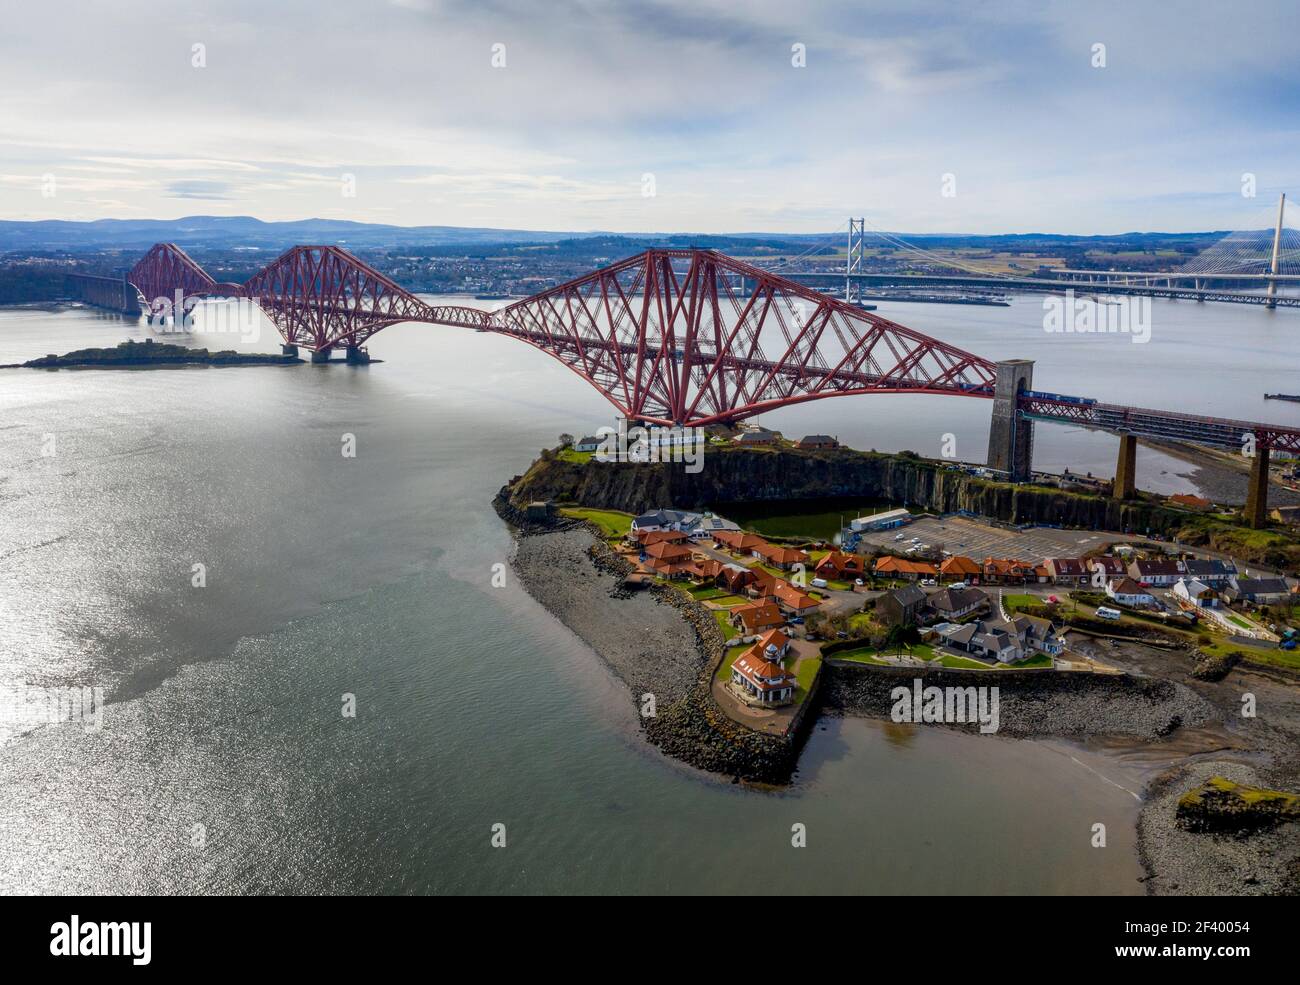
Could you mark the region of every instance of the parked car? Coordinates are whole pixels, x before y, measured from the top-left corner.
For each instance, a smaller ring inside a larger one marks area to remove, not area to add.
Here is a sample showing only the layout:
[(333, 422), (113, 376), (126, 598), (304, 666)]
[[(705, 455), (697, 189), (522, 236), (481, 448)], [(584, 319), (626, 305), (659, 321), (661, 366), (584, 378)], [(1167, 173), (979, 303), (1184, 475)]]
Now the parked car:
[(822, 578), (813, 578), (810, 583), (813, 587), (820, 588), (828, 588), (828, 582)]
[(787, 621), (792, 625), (802, 625), (805, 621), (803, 617), (799, 616), (793, 616)]
[(958, 582), (953, 582), (946, 586), (948, 589), (955, 590), (961, 590), (968, 587), (966, 581), (956, 581)]
[(1121, 618), (1121, 614), (1119, 610), (1103, 606), (1097, 609), (1096, 613), (1098, 617), (1103, 619), (1117, 621)]

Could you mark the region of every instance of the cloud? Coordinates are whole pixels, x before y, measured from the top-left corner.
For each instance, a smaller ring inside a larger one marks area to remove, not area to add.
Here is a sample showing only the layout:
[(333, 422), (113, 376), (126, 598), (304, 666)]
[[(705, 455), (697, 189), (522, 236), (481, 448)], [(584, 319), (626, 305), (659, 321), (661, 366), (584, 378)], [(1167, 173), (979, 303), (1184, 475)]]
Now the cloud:
[(225, 201), (231, 199), (231, 186), (225, 182), (205, 180), (177, 180), (166, 183), (166, 192), (168, 196), (174, 198)]
[[(420, 223), (550, 229), (824, 230), (852, 212), (894, 229), (1093, 232), (1140, 228), (1224, 228), (1242, 205), (1231, 199), (1245, 170), (1259, 175), (1260, 190), (1300, 186), (1293, 120), (1300, 108), (1290, 54), (1298, 12), (1280, 0), (1262, 3), (1245, 19), (1208, 0), (1180, 4), (1177, 13), (1114, 0), (1070, 5), (1011, 0), (979, 5), (751, 1), (739, 10), (731, 0), (556, 0), (544, 5), (511, 0), (399, 0), (362, 6), (228, 0), (217, 17), (206, 0), (178, 0), (161, 11), (145, 0), (118, 0), (111, 9), (84, 1), (70, 17), (32, 4), (9, 13), (0, 43), (0, 170), (34, 183), (46, 172), (60, 176), (59, 198), (10, 206), (69, 215), (106, 214), (110, 201), (135, 214), (175, 215), (177, 199), (202, 199), (217, 213), (284, 219), (326, 214)], [(1091, 45), (1107, 44), (1107, 68), (1090, 67)], [(939, 196), (945, 173), (957, 175), (957, 197)], [(645, 172), (657, 179), (654, 198), (639, 194)], [(340, 195), (343, 174), (355, 177), (356, 197)], [(195, 43), (205, 45), (206, 68), (192, 67)], [(795, 43), (806, 48), (806, 67), (791, 64)], [(505, 45), (505, 66), (493, 67), (493, 45)]]

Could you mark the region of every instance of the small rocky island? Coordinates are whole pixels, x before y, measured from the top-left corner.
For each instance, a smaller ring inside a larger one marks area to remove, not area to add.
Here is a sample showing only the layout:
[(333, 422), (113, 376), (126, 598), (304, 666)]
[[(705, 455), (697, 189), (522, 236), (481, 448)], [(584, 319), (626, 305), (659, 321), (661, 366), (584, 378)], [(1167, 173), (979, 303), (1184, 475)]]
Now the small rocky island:
[(78, 367), (105, 368), (129, 368), (189, 365), (220, 366), (253, 365), (289, 365), (303, 362), (295, 355), (256, 353), (242, 353), (231, 350), (211, 352), (207, 349), (156, 342), (150, 338), (139, 342), (125, 341), (112, 348), (88, 348), (73, 351), (63, 355), (52, 354), (25, 362), (0, 368), (35, 368), (52, 369)]

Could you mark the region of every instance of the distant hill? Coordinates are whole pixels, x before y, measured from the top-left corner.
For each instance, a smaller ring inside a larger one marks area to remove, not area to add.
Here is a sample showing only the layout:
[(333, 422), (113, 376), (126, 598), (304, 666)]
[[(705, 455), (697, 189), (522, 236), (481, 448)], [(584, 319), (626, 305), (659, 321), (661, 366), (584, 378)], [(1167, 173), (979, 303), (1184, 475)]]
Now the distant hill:
[(30, 221), (0, 221), (0, 250), (40, 250), (147, 247), (157, 242), (174, 242), (185, 248), (257, 247), (277, 250), (300, 244), (333, 244), (359, 248), (410, 245), (436, 245), (529, 242), (546, 243), (583, 236), (576, 233), (445, 226), (422, 226), (412, 227), (336, 220), (314, 219), (270, 223), (253, 217), (191, 216), (173, 220), (139, 220), (107, 219), (85, 222), (58, 220)]
[[(729, 234), (572, 232), (445, 226), (403, 226), (327, 219), (269, 222), (248, 216), (193, 216), (172, 220), (107, 219), (85, 222), (60, 220), (0, 221), (0, 252), (131, 250), (146, 248), (157, 242), (174, 242), (189, 250), (252, 248), (278, 251), (299, 244), (336, 244), (355, 250), (411, 247), (440, 252), (457, 245), (468, 248), (522, 244), (606, 245), (615, 252), (629, 245), (701, 246), (733, 251), (747, 246), (759, 252), (801, 249), (821, 242), (825, 249), (842, 249), (845, 233), (795, 234), (740, 232)], [(1226, 233), (1178, 233), (1133, 232), (1120, 234), (1087, 236), (1035, 233), (1011, 234), (891, 234), (923, 248), (1030, 249), (1173, 249), (1195, 253)], [(869, 233), (868, 246), (884, 245)]]

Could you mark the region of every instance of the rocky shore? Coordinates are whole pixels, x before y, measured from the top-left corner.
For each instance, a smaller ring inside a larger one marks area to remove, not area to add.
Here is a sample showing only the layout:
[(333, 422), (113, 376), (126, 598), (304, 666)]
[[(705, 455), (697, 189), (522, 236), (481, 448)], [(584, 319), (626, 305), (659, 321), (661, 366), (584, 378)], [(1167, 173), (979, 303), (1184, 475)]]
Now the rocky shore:
[[(531, 522), (502, 495), (494, 505), (516, 534), (514, 568), (528, 593), (593, 648), (629, 688), (648, 740), (670, 756), (698, 768), (741, 780), (775, 785), (789, 782), (797, 760), (797, 744), (793, 739), (757, 733), (728, 719), (714, 704), (709, 684), (725, 643), (709, 611), (666, 586), (655, 586), (645, 591), (628, 591), (621, 583), (630, 568), (585, 522), (562, 519), (546, 523)], [(644, 714), (646, 696), (653, 696), (653, 715)]]
[(1150, 789), (1138, 822), (1139, 856), (1148, 873), (1147, 891), (1154, 895), (1300, 895), (1300, 823), (1292, 822), (1246, 834), (1192, 830), (1178, 821), (1179, 800), (1216, 776), (1238, 783), (1257, 787), (1262, 781), (1256, 768), (1241, 763), (1222, 761), (1196, 761), (1166, 774)]
[(1202, 724), (1214, 714), (1211, 706), (1188, 688), (1176, 682), (1118, 674), (1055, 673), (1050, 671), (963, 672), (959, 671), (876, 667), (831, 662), (825, 684), (824, 705), (830, 711), (888, 719), (893, 705), (892, 690), (920, 678), (926, 686), (948, 687), (995, 686), (999, 687), (999, 734), (1020, 737), (1050, 736), (1080, 738), (1097, 735), (1117, 735), (1151, 739), (1169, 735), (1180, 727)]

